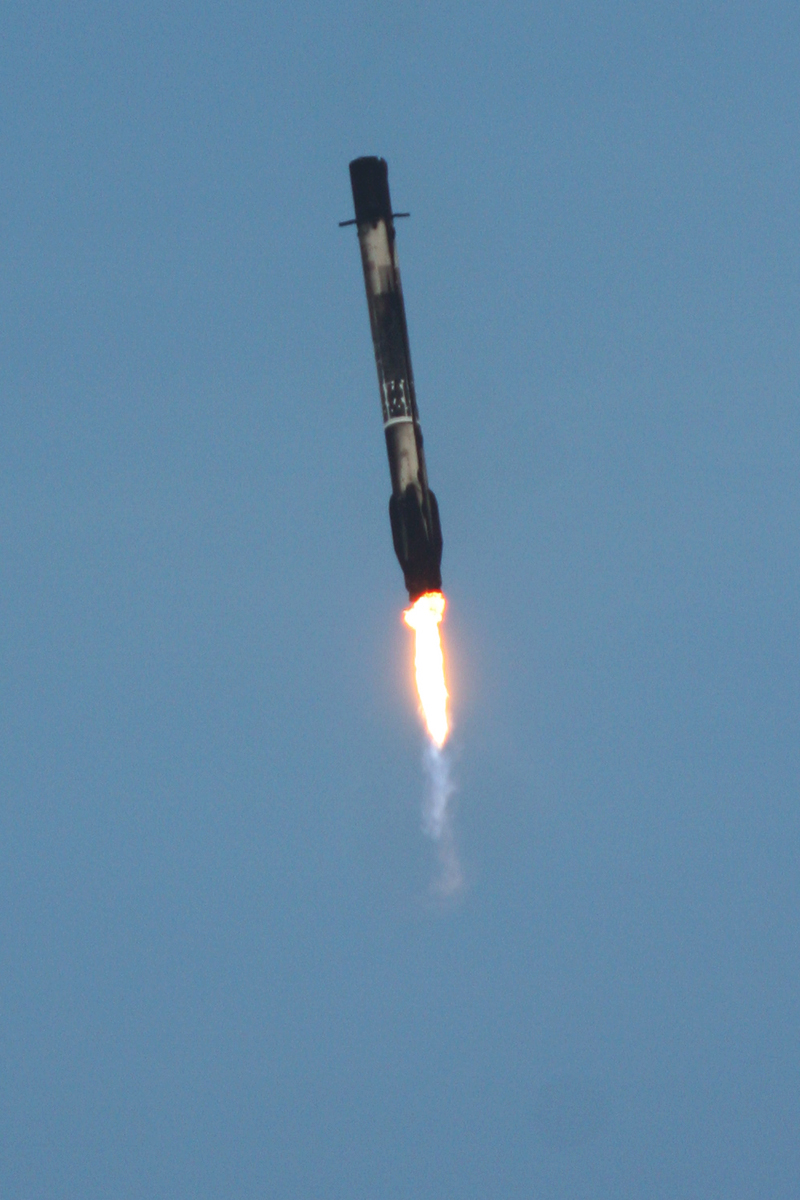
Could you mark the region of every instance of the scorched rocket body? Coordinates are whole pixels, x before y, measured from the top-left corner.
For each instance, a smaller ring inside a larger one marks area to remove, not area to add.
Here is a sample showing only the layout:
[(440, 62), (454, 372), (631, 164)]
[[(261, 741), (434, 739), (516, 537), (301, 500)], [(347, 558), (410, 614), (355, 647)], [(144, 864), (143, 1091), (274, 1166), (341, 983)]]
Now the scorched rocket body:
[(368, 156), (349, 163), (355, 210), (355, 222), (359, 238), (382, 405), (384, 427), (392, 484), (390, 516), (394, 546), (412, 603), (426, 592), (441, 591), (441, 570), (442, 540), (437, 501), (428, 484), (421, 431), (415, 395), (407, 329), (395, 242), (395, 233), (385, 160)]

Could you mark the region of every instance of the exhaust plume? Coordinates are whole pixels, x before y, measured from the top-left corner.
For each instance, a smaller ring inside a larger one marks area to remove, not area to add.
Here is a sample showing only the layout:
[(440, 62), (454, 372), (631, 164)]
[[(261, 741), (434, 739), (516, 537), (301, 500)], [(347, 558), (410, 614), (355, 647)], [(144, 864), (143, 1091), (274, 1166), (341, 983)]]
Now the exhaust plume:
[(422, 712), (429, 735), (435, 746), (441, 750), (448, 735), (447, 701), (448, 697), (444, 674), (444, 662), (439, 629), (445, 609), (445, 598), (441, 592), (428, 592), (418, 598), (414, 604), (404, 612), (404, 620), (415, 632), (415, 668), (417, 688)]
[(444, 660), (439, 628), (445, 609), (445, 598), (440, 591), (424, 593), (404, 614), (405, 623), (415, 631), (415, 673), (420, 706), (430, 740), (424, 751), (423, 762), (428, 785), (423, 810), (423, 831), (436, 845), (441, 871), (437, 889), (444, 895), (451, 895), (462, 886), (462, 874), (455, 847), (449, 803), (455, 791), (450, 772), (450, 762), (443, 748), (449, 733), (447, 706), (448, 696), (444, 672)]

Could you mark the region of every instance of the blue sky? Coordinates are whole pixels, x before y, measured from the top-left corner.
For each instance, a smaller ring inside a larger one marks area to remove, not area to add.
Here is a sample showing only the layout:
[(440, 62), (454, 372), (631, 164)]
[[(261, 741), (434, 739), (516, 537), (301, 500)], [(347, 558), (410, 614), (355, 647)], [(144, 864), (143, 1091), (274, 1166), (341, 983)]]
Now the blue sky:
[[(793, 1198), (798, 1182), (798, 519), (800, 13), (785, 3), (557, 4), (39, 4), (26, 0), (0, 14), (0, 310), (0, 1191), (7, 1198), (428, 1197)], [(364, 153), (388, 159), (401, 263), (428, 469), (442, 513), (458, 847), (467, 883), (456, 904), (436, 902), (434, 853), (420, 830), (423, 740), (415, 708), (401, 574), (390, 545), (388, 476), (356, 236), (337, 222), (352, 216), (347, 161)]]

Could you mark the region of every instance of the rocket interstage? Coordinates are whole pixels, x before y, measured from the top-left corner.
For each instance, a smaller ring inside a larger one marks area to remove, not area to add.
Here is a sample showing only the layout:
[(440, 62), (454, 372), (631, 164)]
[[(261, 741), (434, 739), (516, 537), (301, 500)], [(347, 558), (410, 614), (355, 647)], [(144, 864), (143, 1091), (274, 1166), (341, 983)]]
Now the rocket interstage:
[(441, 591), (442, 536), (437, 501), (428, 484), (422, 434), (418, 414), (398, 260), (386, 161), (376, 157), (363, 157), (350, 162), (350, 174), (377, 370), (392, 489), (389, 509), (394, 548), (404, 574), (405, 583), (412, 603), (425, 593)]

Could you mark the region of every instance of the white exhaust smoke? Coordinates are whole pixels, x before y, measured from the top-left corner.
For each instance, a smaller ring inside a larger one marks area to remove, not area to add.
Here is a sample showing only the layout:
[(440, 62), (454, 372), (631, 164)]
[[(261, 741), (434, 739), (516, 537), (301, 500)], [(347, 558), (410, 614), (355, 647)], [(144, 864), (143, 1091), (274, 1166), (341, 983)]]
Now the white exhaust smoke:
[(443, 896), (451, 896), (460, 890), (463, 885), (463, 875), (455, 845), (452, 821), (452, 808), (450, 801), (455, 792), (455, 786), (452, 780), (449, 756), (433, 743), (427, 743), (423, 756), (423, 763), (428, 784), (428, 788), (423, 807), (423, 832), (435, 843), (440, 869), (440, 873), (434, 888)]

